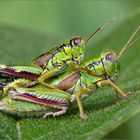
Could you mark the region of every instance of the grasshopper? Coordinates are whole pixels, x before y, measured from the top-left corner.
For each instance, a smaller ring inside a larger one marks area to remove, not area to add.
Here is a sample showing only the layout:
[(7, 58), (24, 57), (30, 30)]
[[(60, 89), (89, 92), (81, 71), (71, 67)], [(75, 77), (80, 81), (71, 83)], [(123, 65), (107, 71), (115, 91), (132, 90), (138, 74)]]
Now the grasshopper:
[[(45, 118), (50, 115), (57, 116), (64, 114), (68, 110), (69, 104), (75, 100), (77, 101), (78, 109), (79, 107), (80, 117), (84, 119), (87, 118), (82, 105), (81, 100), (83, 98), (90, 95), (95, 92), (97, 88), (105, 86), (111, 86), (116, 91), (116, 95), (120, 98), (127, 98), (130, 94), (126, 93), (115, 84), (116, 79), (119, 75), (120, 70), (118, 61), (127, 48), (131, 46), (136, 41), (140, 38), (139, 37), (134, 40), (132, 40), (140, 28), (140, 25), (134, 32), (124, 47), (123, 47), (118, 55), (114, 51), (110, 50), (106, 50), (102, 52), (99, 56), (95, 58), (95, 57), (91, 58), (84, 62), (80, 65), (75, 65), (73, 62), (72, 66), (77, 70), (70, 70), (66, 72), (46, 81), (58, 89), (49, 89), (44, 86), (45, 85), (39, 84), (33, 87), (28, 88), (24, 85), (29, 82), (29, 79), (19, 79), (14, 81), (10, 83), (5, 86), (3, 92), (7, 96), (2, 99), (0, 103), (0, 110), (4, 112), (16, 115), (21, 117), (26, 116), (42, 116)], [(90, 71), (85, 71), (84, 68), (86, 68)]]
[(4, 79), (7, 79), (24, 78), (33, 80), (31, 81), (28, 83), (27, 82), (27, 87), (30, 87), (40, 83), (44, 85), (49, 88), (56, 88), (44, 82), (45, 80), (60, 74), (67, 70), (68, 65), (73, 63), (76, 64), (80, 64), (84, 57), (85, 47), (85, 46), (89, 40), (93, 37), (100, 31), (105, 28), (108, 24), (112, 22), (116, 18), (113, 18), (110, 20), (102, 26), (97, 29), (86, 41), (81, 38), (82, 37), (77, 36), (67, 41), (62, 44), (57, 46), (51, 50), (41, 55), (35, 59), (31, 65), (23, 65), (19, 66), (15, 65), (14, 66), (8, 65), (0, 65), (0, 77)]

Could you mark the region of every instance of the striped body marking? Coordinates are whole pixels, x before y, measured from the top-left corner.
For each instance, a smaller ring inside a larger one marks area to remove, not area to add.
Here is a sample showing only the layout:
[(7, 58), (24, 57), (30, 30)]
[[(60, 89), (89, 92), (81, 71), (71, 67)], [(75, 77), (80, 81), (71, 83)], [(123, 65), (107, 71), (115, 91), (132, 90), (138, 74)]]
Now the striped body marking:
[(78, 64), (81, 64), (79, 63), (83, 60), (84, 54), (84, 49), (85, 47), (84, 42), (80, 37), (77, 37), (73, 38), (69, 41), (67, 41), (59, 47), (54, 48), (50, 51), (38, 57), (35, 61), (35, 65), (37, 65), (43, 68), (43, 69), (47, 69), (48, 70), (52, 69), (56, 67), (61, 67), (67, 63), (67, 61), (72, 61)]

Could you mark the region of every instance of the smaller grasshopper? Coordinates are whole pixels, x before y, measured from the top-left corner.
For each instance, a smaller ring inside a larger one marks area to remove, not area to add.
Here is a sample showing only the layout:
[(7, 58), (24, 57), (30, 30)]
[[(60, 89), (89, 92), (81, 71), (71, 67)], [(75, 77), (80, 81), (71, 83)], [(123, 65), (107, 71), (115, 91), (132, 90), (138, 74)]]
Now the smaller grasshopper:
[(98, 32), (102, 30), (110, 24), (115, 18), (110, 19), (107, 23), (100, 27), (85, 41), (80, 37), (78, 36), (73, 38), (68, 41), (67, 41), (61, 45), (59, 45), (51, 50), (43, 54), (36, 58), (32, 64), (33, 65), (10, 66), (12, 65), (0, 65), (0, 77), (4, 79), (11, 79), (24, 78), (33, 80), (31, 81), (28, 84), (27, 82), (27, 87), (33, 86), (39, 83), (43, 84), (44, 85), (49, 88), (56, 88), (44, 82), (45, 80), (60, 74), (67, 70), (67, 65), (68, 67), (69, 63), (80, 64), (83, 59), (85, 50), (85, 46), (90, 39), (95, 36)]
[[(26, 116), (40, 116), (44, 115), (43, 117), (45, 118), (50, 115), (57, 116), (66, 113), (67, 110), (70, 103), (76, 100), (77, 102), (80, 113), (80, 117), (84, 119), (87, 118), (81, 103), (81, 98), (91, 95), (98, 87), (109, 86), (115, 89), (117, 96), (121, 98), (125, 98), (130, 95), (125, 93), (114, 83), (119, 75), (119, 65), (118, 61), (127, 48), (131, 46), (138, 38), (133, 41), (131, 41), (140, 28), (140, 25), (134, 32), (126, 44), (122, 49), (118, 55), (113, 51), (107, 50), (102, 52), (99, 56), (95, 58), (91, 58), (84, 62), (82, 66), (75, 65), (71, 65), (79, 71), (69, 71), (69, 75), (67, 72), (60, 75), (51, 79), (50, 83), (47, 81), (50, 85), (51, 84), (59, 89), (48, 89), (42, 85), (37, 85), (33, 87), (29, 88), (23, 87), (30, 81), (27, 79), (18, 79), (4, 87), (4, 94), (7, 95), (0, 103), (0, 110), (4, 112), (16, 115), (21, 117)], [(89, 72), (84, 70), (84, 68), (88, 68)], [(44, 109), (44, 114), (42, 113)]]

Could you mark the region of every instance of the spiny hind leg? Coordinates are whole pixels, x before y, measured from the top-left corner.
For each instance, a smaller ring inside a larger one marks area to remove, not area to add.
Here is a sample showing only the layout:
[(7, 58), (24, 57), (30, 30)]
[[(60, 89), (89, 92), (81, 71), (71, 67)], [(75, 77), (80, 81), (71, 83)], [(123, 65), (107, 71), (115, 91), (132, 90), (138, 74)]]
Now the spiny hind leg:
[(114, 83), (109, 79), (107, 80), (105, 80), (97, 82), (97, 85), (100, 87), (106, 86), (110, 86), (115, 89), (117, 97), (123, 99), (128, 97), (132, 94), (130, 92), (126, 94), (123, 90), (122, 90)]
[(60, 68), (55, 68), (51, 70), (45, 72), (41, 75), (34, 81), (30, 82), (25, 86), (30, 87), (31, 87), (36, 85), (40, 83), (41, 84), (47, 87), (48, 88), (53, 89), (57, 89), (57, 88), (44, 82), (45, 80), (50, 78), (56, 75), (60, 70)]
[(44, 115), (43, 118), (45, 118), (49, 116), (54, 116), (52, 117), (63, 115), (61, 114), (65, 114), (68, 108), (69, 107), (64, 107), (58, 106), (60, 107), (54, 107), (60, 110), (56, 112), (49, 112)]

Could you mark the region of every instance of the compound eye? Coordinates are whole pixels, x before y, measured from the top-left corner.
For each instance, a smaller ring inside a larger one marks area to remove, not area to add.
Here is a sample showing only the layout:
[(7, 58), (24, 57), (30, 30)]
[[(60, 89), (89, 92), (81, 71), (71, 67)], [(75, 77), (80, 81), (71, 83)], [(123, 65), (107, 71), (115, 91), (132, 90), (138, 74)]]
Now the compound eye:
[(111, 62), (116, 60), (116, 55), (113, 53), (108, 53), (105, 57), (106, 60), (111, 61)]
[(75, 37), (74, 39), (73, 37), (72, 44), (74, 46), (79, 46), (81, 42), (81, 37)]

